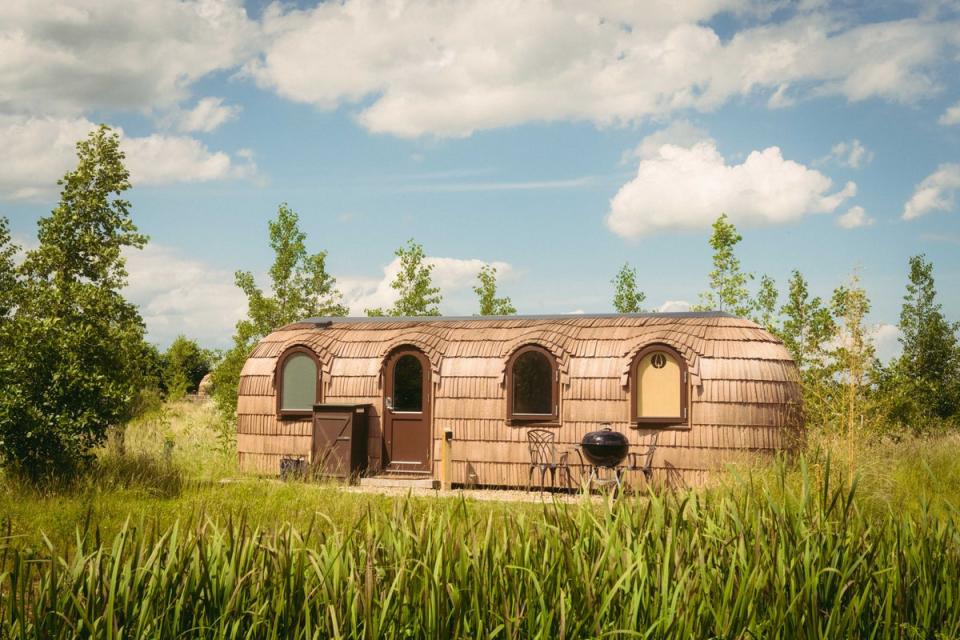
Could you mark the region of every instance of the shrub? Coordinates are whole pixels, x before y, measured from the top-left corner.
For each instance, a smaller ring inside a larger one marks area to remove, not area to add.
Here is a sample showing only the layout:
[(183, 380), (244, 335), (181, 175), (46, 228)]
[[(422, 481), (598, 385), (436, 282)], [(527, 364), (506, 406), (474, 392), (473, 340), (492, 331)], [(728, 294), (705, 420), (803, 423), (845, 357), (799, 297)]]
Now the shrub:
[(163, 356), (163, 380), (169, 399), (178, 399), (188, 393), (195, 393), (201, 381), (211, 367), (211, 354), (200, 347), (195, 341), (188, 339), (180, 334), (171, 344)]

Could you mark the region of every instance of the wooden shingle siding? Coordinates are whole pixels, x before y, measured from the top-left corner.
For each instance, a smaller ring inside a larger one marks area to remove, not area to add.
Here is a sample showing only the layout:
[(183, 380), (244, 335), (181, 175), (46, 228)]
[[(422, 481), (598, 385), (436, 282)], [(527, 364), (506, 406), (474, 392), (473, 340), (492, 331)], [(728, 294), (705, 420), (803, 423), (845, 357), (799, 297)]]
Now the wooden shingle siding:
[(238, 434), (237, 439), (238, 451), (272, 454), (304, 455), (309, 456), (311, 452), (311, 436), (293, 436), (272, 434), (268, 436), (245, 434)]
[(504, 402), (500, 399), (474, 398), (437, 398), (435, 402), (434, 416), (437, 420), (461, 418), (498, 419), (504, 420), (505, 416)]
[(621, 385), (619, 376), (604, 378), (571, 378), (564, 397), (569, 401), (580, 400), (608, 400), (629, 401), (629, 392)]
[(378, 376), (380, 369), (381, 363), (378, 359), (372, 358), (336, 358), (331, 366), (330, 375), (334, 378), (349, 376), (353, 377), (362, 376)]
[(604, 378), (617, 377), (620, 375), (623, 362), (623, 357), (615, 357), (601, 358), (572, 358), (568, 368), (568, 372), (571, 379), (576, 378)]
[[(274, 381), (278, 356), (291, 346), (302, 345), (312, 348), (320, 362), (323, 402), (371, 404), (367, 463), (374, 472), (382, 467), (382, 363), (392, 349), (409, 344), (423, 351), (432, 367), (433, 458), (439, 462), (443, 431), (452, 430), (452, 468), (455, 483), (521, 487), (527, 483), (528, 462), (527, 431), (539, 425), (511, 425), (506, 419), (505, 366), (514, 349), (536, 343), (555, 355), (560, 376), (560, 423), (545, 426), (555, 434), (558, 450), (569, 450), (605, 422), (627, 435), (633, 451), (643, 452), (654, 433), (659, 434), (654, 466), (656, 479), (680, 478), (692, 484), (704, 481), (711, 470), (740, 457), (772, 452), (796, 442), (802, 411), (798, 371), (785, 348), (775, 337), (748, 320), (723, 315), (655, 314), (648, 315), (437, 319), (352, 320), (325, 325), (307, 321), (279, 329), (261, 341), (242, 370), (239, 390), (237, 440), (240, 467), (258, 473), (277, 474), (281, 456), (309, 454), (312, 425), (309, 420), (277, 420)], [(668, 345), (682, 355), (689, 373), (689, 421), (680, 428), (638, 427), (629, 421), (632, 356), (655, 342)], [(634, 473), (627, 478), (642, 485), (642, 477)]]
[(757, 381), (793, 381), (796, 376), (795, 365), (790, 361), (750, 360), (746, 359), (716, 359), (700, 359), (700, 377), (705, 380), (717, 379), (724, 380)]
[(273, 376), (276, 364), (276, 358), (272, 357), (270, 358), (251, 358), (246, 361), (241, 371), (241, 378), (248, 376)]
[(741, 402), (746, 401), (752, 403), (782, 403), (799, 402), (802, 396), (799, 392), (796, 384), (788, 382), (725, 380), (705, 380), (702, 385), (694, 390), (694, 399), (706, 402)]
[(616, 400), (578, 400), (568, 399), (562, 403), (562, 414), (563, 422), (569, 421), (573, 422), (578, 421), (597, 423), (627, 422), (629, 418), (629, 402), (627, 398)]
[(273, 416), (241, 414), (238, 418), (238, 424), (237, 429), (238, 433), (252, 435), (287, 435), (310, 436), (312, 432), (312, 426), (310, 420), (279, 420)]
[(372, 375), (370, 376), (332, 376), (326, 389), (326, 395), (328, 399), (335, 397), (379, 397), (379, 375)]
[(778, 343), (755, 341), (721, 341), (703, 341), (703, 357), (712, 358), (741, 358), (751, 360), (782, 360), (789, 357), (784, 346)]
[(441, 378), (437, 392), (437, 398), (505, 398), (504, 389), (500, 382), (499, 378), (487, 377), (454, 377), (450, 376)]
[(239, 396), (272, 396), (274, 392), (273, 385), (273, 376), (264, 376), (248, 375), (241, 378), (238, 390)]
[(237, 411), (238, 415), (267, 415), (275, 412), (276, 406), (276, 399), (272, 396), (265, 396), (241, 395), (238, 399)]
[(484, 377), (501, 379), (505, 362), (503, 358), (495, 357), (482, 358), (478, 357), (467, 357), (451, 358), (444, 358), (440, 371), (441, 377)]

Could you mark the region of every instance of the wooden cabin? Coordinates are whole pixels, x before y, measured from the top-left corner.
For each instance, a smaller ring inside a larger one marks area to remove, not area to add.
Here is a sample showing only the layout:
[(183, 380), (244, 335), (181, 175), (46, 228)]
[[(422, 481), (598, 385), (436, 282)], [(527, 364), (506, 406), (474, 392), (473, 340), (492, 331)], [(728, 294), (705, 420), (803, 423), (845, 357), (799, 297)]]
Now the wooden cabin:
[(316, 405), (367, 405), (365, 476), (398, 472), (466, 485), (526, 486), (529, 471), (528, 430), (550, 429), (560, 450), (573, 449), (587, 433), (606, 425), (629, 436), (631, 450), (644, 450), (656, 432), (657, 447), (653, 462), (654, 477), (678, 476), (689, 484), (701, 484), (711, 470), (745, 452), (772, 452), (795, 443), (801, 423), (801, 392), (797, 369), (786, 348), (776, 337), (753, 322), (717, 312), (610, 315), (310, 319), (279, 328), (261, 341), (242, 370), (239, 389), (237, 446), (241, 469), (276, 476), (282, 458), (299, 457), (308, 462), (317, 456), (314, 421)]

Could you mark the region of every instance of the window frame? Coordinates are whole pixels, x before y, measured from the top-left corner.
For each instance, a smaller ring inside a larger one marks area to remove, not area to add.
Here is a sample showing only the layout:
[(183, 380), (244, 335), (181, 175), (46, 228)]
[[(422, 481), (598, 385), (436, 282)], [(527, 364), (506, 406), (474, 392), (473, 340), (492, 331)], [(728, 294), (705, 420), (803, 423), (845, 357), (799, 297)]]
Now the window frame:
[(283, 351), (278, 358), (274, 384), (276, 399), (276, 413), (279, 419), (301, 419), (313, 416), (313, 409), (307, 410), (299, 409), (295, 410), (282, 408), (283, 394), (283, 384), (284, 372), (287, 360), (294, 355), (301, 354), (308, 355), (314, 362), (317, 372), (316, 379), (315, 404), (322, 402), (321, 366), (319, 358), (313, 350), (303, 345), (296, 345)]
[[(505, 379), (507, 403), (506, 404), (508, 424), (528, 426), (532, 425), (547, 426), (560, 426), (559, 405), (560, 401), (559, 374), (555, 356), (547, 349), (539, 345), (533, 344), (527, 344), (516, 349), (511, 355), (507, 362)], [(529, 352), (537, 352), (546, 357), (551, 369), (551, 404), (553, 411), (549, 414), (540, 414), (514, 413), (514, 365), (521, 356)]]
[[(668, 345), (660, 343), (654, 343), (643, 348), (634, 357), (630, 366), (630, 421), (636, 427), (654, 427), (659, 426), (681, 428), (689, 428), (690, 413), (689, 406), (689, 377), (685, 358), (674, 348)], [(655, 351), (665, 351), (678, 363), (680, 371), (680, 416), (654, 417), (639, 416), (637, 403), (639, 390), (638, 367), (643, 358)]]

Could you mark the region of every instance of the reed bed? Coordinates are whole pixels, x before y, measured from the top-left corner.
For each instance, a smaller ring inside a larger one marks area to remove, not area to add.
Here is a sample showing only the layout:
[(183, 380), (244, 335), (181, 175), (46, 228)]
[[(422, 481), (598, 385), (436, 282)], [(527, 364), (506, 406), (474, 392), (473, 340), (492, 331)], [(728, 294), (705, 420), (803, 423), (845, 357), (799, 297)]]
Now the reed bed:
[(424, 509), (405, 499), (386, 509), (372, 509), (349, 524), (320, 518), (300, 530), (288, 524), (265, 530), (238, 520), (127, 526), (106, 541), (94, 532), (80, 535), (67, 554), (56, 554), (52, 545), (32, 552), (11, 540), (0, 541), (0, 637), (21, 638), (342, 638), (602, 638), (890, 638), (950, 638), (960, 636), (960, 531), (956, 512), (933, 516), (925, 509), (879, 516), (859, 510), (854, 483), (831, 486), (829, 472), (813, 477), (801, 462), (802, 482), (792, 482), (782, 470), (779, 482), (746, 483), (737, 490), (628, 498), (599, 505), (551, 503), (538, 510), (482, 512), (466, 501), (439, 501)]

